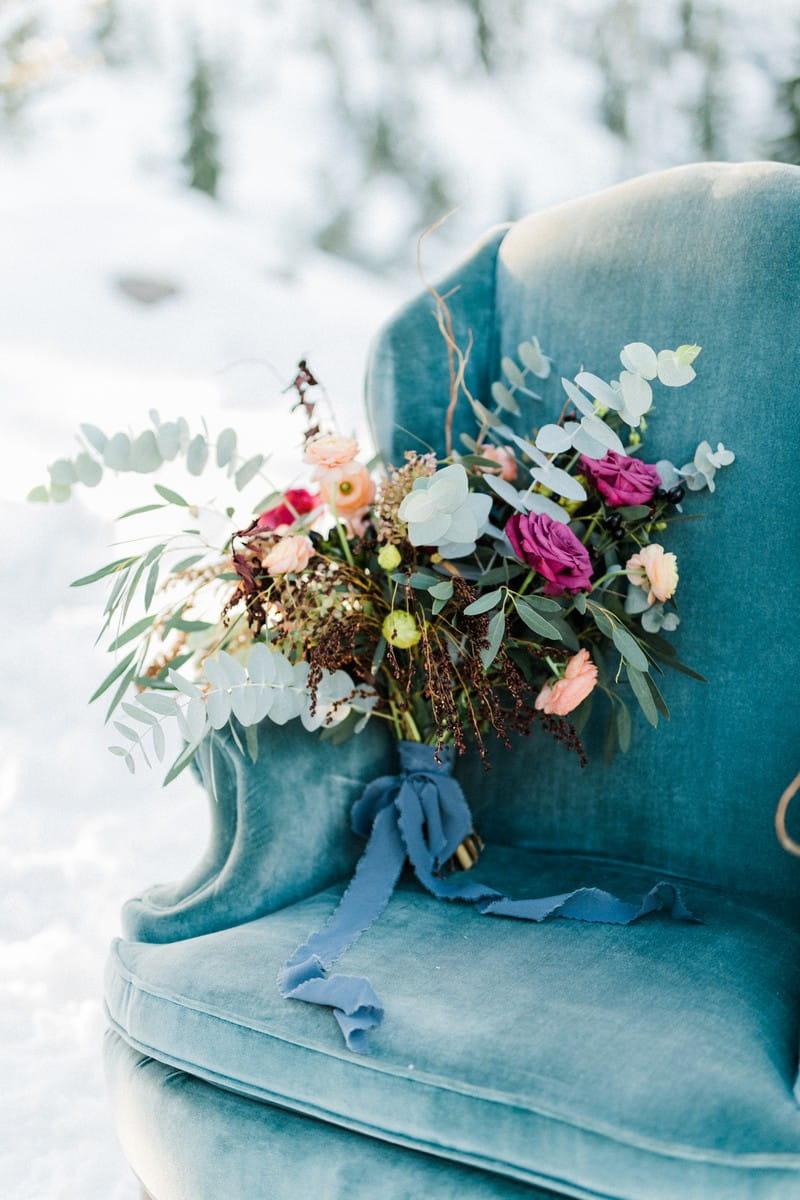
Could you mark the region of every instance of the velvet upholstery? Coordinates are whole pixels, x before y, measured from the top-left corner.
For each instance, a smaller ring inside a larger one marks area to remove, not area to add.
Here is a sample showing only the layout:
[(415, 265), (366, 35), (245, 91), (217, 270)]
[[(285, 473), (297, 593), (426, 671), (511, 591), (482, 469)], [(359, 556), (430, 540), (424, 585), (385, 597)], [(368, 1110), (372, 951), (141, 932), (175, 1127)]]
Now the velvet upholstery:
[[(348, 970), (367, 974), (387, 1003), (386, 1023), (371, 1036), (372, 1056), (354, 1056), (344, 1049), (337, 1029), (324, 1010), (280, 998), (273, 981), (288, 952), (333, 911), (341, 886), (250, 923), (171, 945), (119, 942), (109, 961), (106, 994), (111, 1025), (140, 1051), (224, 1087), (356, 1130), (532, 1182), (592, 1196), (637, 1197), (648, 1179), (653, 1200), (718, 1196), (790, 1200), (800, 1187), (800, 1115), (792, 1097), (800, 991), (800, 934), (795, 913), (774, 904), (755, 908), (708, 887), (684, 886), (687, 901), (706, 923), (689, 927), (655, 915), (630, 928), (554, 921), (533, 930), (523, 922), (501, 921), (435, 899), (407, 878), (379, 922), (347, 955)], [(486, 878), (502, 879), (513, 895), (573, 886), (588, 877), (627, 897), (645, 890), (647, 874), (630, 868), (491, 847), (477, 871)]]
[(310, 894), (340, 878), (354, 866), (363, 844), (350, 832), (347, 814), (368, 781), (383, 773), (393, 745), (382, 723), (375, 721), (358, 737), (337, 747), (306, 732), (298, 721), (279, 728), (265, 723), (258, 728), (259, 756), (255, 767), (226, 728), (202, 746), (195, 761), (198, 775), (211, 796), (211, 836), (203, 861), (180, 883), (152, 887), (142, 896), (133, 898), (123, 907), (123, 927), (130, 937), (148, 941), (171, 941), (222, 928), (263, 915)]
[[(787, 615), (796, 610), (800, 579), (800, 488), (798, 383), (800, 363), (800, 168), (777, 164), (707, 164), (647, 176), (518, 222), (498, 243), (492, 239), (439, 287), (447, 294), (482, 261), (495, 296), (488, 309), (472, 304), (473, 286), (450, 299), (457, 342), (464, 346), (473, 331), (473, 375), (487, 403), (489, 381), (501, 377), (500, 358), (535, 333), (556, 366), (550, 380), (537, 385), (542, 403), (521, 399), (524, 414), (507, 422), (520, 433), (559, 415), (565, 397), (558, 377), (573, 377), (582, 365), (608, 379), (620, 371), (618, 352), (627, 341), (644, 340), (659, 349), (690, 341), (703, 346), (694, 383), (658, 399), (649, 427), (647, 451), (683, 465), (703, 438), (734, 448), (738, 459), (714, 495), (691, 496), (685, 510), (708, 518), (673, 528), (669, 547), (677, 552), (681, 577), (677, 598), (683, 622), (674, 639), (681, 658), (710, 679), (709, 688), (669, 671), (664, 688), (673, 722), (653, 732), (638, 718), (631, 753), (606, 771), (600, 749), (601, 721), (589, 735), (591, 766), (583, 772), (543, 735), (515, 755), (498, 755), (488, 780), (473, 759), (466, 788), (486, 833), (502, 841), (600, 854), (647, 863), (728, 887), (799, 898), (800, 870), (775, 840), (772, 817), (778, 796), (798, 769), (800, 710), (791, 670), (786, 670)], [(443, 451), (443, 413), (448, 394), (447, 350), (434, 320), (431, 296), (423, 295), (379, 336), (372, 359), (368, 394), (376, 434), (396, 462), (415, 444), (405, 428)], [(469, 405), (462, 401), (456, 428), (475, 428)], [(417, 362), (422, 361), (428, 382), (420, 387)]]
[[(356, 1058), (343, 1049), (328, 1014), (279, 998), (274, 978), (280, 964), (330, 910), (362, 847), (349, 829), (348, 809), (368, 779), (394, 766), (384, 730), (373, 724), (358, 738), (335, 749), (292, 726), (260, 729), (260, 762), (252, 768), (226, 733), (205, 749), (198, 771), (214, 793), (212, 834), (205, 860), (183, 882), (151, 889), (125, 906), (125, 934), (108, 963), (107, 1004), (114, 1029), (144, 1060), (116, 1047), (111, 1075), (123, 1142), (132, 1145), (130, 1129), (148, 1129), (175, 1163), (152, 1165), (155, 1200), (215, 1198), (209, 1139), (238, 1187), (265, 1155), (265, 1196), (291, 1195), (293, 1136), (306, 1148), (323, 1197), (515, 1195), (511, 1178), (564, 1195), (623, 1200), (789, 1199), (800, 1193), (800, 1116), (792, 1095), (800, 1021), (800, 868), (776, 843), (771, 821), (777, 796), (796, 771), (800, 711), (789, 666), (788, 623), (800, 582), (796, 383), (800, 373), (800, 169), (772, 164), (712, 165), (661, 172), (491, 232), (439, 288), (448, 298), (459, 343), (472, 334), (468, 386), (482, 399), (519, 341), (536, 333), (557, 369), (517, 425), (521, 432), (559, 414), (558, 377), (584, 366), (608, 377), (620, 369), (616, 353), (626, 341), (702, 344), (697, 381), (660, 402), (652, 420), (652, 450), (682, 465), (702, 437), (733, 447), (738, 457), (714, 496), (692, 497), (687, 507), (708, 517), (669, 534), (681, 566), (679, 654), (710, 678), (709, 688), (671, 672), (663, 687), (675, 719), (655, 732), (638, 719), (631, 753), (602, 766), (600, 720), (587, 732), (588, 769), (542, 735), (496, 755), (488, 775), (471, 754), (456, 769), (490, 850), (481, 869), (490, 883), (529, 896), (592, 883), (633, 898), (661, 877), (677, 876), (706, 924), (690, 928), (655, 916), (627, 929), (554, 922), (535, 928), (439, 902), (408, 884), (347, 958), (347, 968), (369, 976), (387, 1005), (386, 1025), (373, 1038), (374, 1059)], [(375, 341), (367, 394), (377, 438), (397, 462), (418, 437), (440, 446), (448, 385), (446, 353), (427, 293), (401, 311)], [(375, 1165), (393, 1152), (390, 1191), (375, 1190)], [(151, 1057), (207, 1081), (199, 1084), (149, 1061)], [(349, 1138), (357, 1164), (344, 1176)], [(239, 1112), (251, 1136), (231, 1132)], [(148, 1105), (165, 1116), (158, 1134)], [(470, 426), (462, 405), (455, 430)]]
[(557, 1194), (416, 1152), (222, 1090), (136, 1051), (113, 1032), (108, 1032), (104, 1049), (106, 1078), (113, 1111), (127, 1159), (153, 1200), (295, 1200), (307, 1196), (319, 1200), (353, 1200), (360, 1196), (383, 1200), (556, 1200)]

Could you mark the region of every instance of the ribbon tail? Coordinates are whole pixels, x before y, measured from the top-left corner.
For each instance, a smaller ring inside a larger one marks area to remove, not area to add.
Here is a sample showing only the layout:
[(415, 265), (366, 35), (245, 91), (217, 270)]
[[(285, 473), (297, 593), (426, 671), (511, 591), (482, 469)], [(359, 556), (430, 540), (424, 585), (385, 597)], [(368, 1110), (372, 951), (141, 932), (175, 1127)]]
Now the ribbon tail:
[[(571, 892), (536, 898), (512, 899), (486, 884), (457, 875), (443, 880), (437, 873), (443, 860), (472, 829), (471, 813), (458, 783), (451, 778), (412, 777), (404, 781), (395, 799), (399, 829), (417, 878), (428, 891), (439, 899), (472, 903), (480, 914), (537, 922), (553, 917), (596, 923), (627, 925), (654, 911), (666, 911), (673, 919), (692, 922), (696, 921), (673, 884), (660, 880), (637, 905), (597, 888), (580, 888)], [(434, 798), (438, 803), (437, 820), (433, 822)]]
[(360, 1053), (369, 1053), (366, 1031), (378, 1026), (382, 1021), (384, 1009), (369, 981), (364, 977), (342, 975), (326, 976), (319, 962), (310, 960), (307, 976), (298, 982), (295, 974), (291, 987), (280, 989), (285, 997), (331, 1008), (341, 1030), (348, 1048)]
[[(511, 899), (487, 885), (461, 875), (443, 879), (437, 873), (472, 828), (472, 816), (459, 784), (445, 772), (406, 769), (403, 775), (382, 777), (369, 784), (353, 808), (353, 828), (370, 837), (349, 885), (328, 921), (292, 954), (278, 976), (278, 986), (282, 996), (331, 1008), (350, 1051), (368, 1053), (367, 1031), (381, 1024), (384, 1009), (368, 978), (326, 973), (384, 911), (396, 886), (407, 855), (422, 886), (439, 899), (472, 903), (479, 914), (540, 922), (552, 917), (625, 926), (655, 911), (665, 911), (675, 920), (696, 922), (675, 885), (661, 880), (636, 905), (597, 888), (584, 888), (548, 897)], [(416, 767), (425, 747), (401, 743), (401, 760), (405, 768)]]
[(627, 925), (655, 911), (666, 911), (675, 920), (699, 923), (686, 906), (678, 889), (672, 884), (660, 880), (646, 895), (638, 905), (624, 901), (608, 892), (595, 888), (581, 888), (569, 893), (542, 898), (513, 900), (504, 897), (475, 905), (482, 914), (538, 922), (553, 917), (597, 923)]
[(368, 1052), (366, 1031), (379, 1025), (383, 1016), (383, 1008), (369, 980), (362, 977), (338, 975), (328, 977), (326, 973), (337, 960), (383, 912), (394, 890), (405, 859), (405, 847), (398, 831), (396, 813), (392, 805), (378, 813), (366, 848), (360, 859), (352, 880), (334, 912), (322, 929), (314, 933), (294, 953), (279, 973), (278, 986), (282, 996), (332, 1008), (349, 1049), (362, 1053)]

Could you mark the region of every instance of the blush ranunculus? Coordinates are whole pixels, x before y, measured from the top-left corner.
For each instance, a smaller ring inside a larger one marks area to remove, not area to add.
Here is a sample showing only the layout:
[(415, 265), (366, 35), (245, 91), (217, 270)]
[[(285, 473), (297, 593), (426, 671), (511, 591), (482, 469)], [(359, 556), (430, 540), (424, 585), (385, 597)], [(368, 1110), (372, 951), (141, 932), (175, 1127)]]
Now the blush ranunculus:
[(304, 457), (305, 462), (324, 469), (338, 468), (354, 460), (358, 452), (358, 444), (354, 439), (337, 434), (323, 434), (315, 438), (306, 445)]
[(546, 514), (532, 512), (525, 514), (514, 514), (506, 524), (505, 531), (516, 555), (547, 580), (544, 590), (545, 595), (552, 596), (591, 590), (592, 566), (587, 550), (567, 525), (555, 520)]
[(349, 516), (363, 509), (372, 503), (375, 495), (375, 485), (365, 465), (353, 461), (337, 468), (317, 471), (320, 487), (320, 496), (325, 504), (341, 516)]
[(548, 681), (542, 688), (535, 702), (535, 708), (551, 715), (565, 716), (579, 706), (593, 690), (597, 681), (598, 671), (586, 649), (582, 649), (567, 661), (564, 677)]
[(512, 482), (517, 478), (518, 468), (516, 457), (510, 448), (502, 446), (491, 446), (487, 447), (481, 447), (479, 453), (482, 458), (488, 459), (498, 464), (499, 470), (495, 471), (490, 468), (482, 468), (483, 473), (490, 474), (498, 474), (504, 480)]
[(284, 494), (282, 503), (260, 514), (256, 528), (260, 530), (274, 530), (281, 526), (292, 525), (298, 517), (312, 511), (319, 502), (319, 497), (309, 492), (305, 489), (288, 489)]
[(594, 460), (583, 455), (580, 459), (580, 468), (584, 476), (592, 482), (602, 497), (612, 506), (617, 507), (650, 503), (661, 484), (661, 480), (655, 466), (609, 450), (601, 460)]
[(315, 553), (313, 545), (309, 538), (304, 535), (288, 535), (281, 538), (266, 555), (263, 561), (263, 566), (271, 576), (276, 576), (303, 570)]
[(648, 603), (663, 602), (671, 598), (677, 587), (679, 578), (675, 553), (667, 553), (660, 544), (651, 543), (633, 555), (625, 565), (625, 570), (632, 583), (648, 592)]
[(371, 510), (369, 504), (351, 513), (344, 518), (348, 532), (351, 536), (363, 537), (365, 534), (370, 523), (370, 516)]

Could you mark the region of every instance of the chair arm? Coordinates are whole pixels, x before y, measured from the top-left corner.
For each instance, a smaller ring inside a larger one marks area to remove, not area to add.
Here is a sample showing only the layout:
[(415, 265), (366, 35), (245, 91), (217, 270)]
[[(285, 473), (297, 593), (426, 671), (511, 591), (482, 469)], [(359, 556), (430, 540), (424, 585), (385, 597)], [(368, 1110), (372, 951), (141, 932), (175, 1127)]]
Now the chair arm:
[(158, 942), (182, 940), (252, 920), (320, 891), (351, 872), (362, 847), (350, 828), (350, 807), (365, 785), (393, 763), (391, 741), (382, 723), (374, 719), (362, 733), (337, 746), (308, 732), (296, 721), (281, 728), (264, 721), (258, 730), (259, 752), (256, 764), (237, 745), (229, 730), (212, 735), (197, 753), (197, 772), (210, 797), (211, 831), (207, 849), (200, 863), (179, 883), (153, 887), (124, 905), (122, 917), (125, 934), (135, 940)]

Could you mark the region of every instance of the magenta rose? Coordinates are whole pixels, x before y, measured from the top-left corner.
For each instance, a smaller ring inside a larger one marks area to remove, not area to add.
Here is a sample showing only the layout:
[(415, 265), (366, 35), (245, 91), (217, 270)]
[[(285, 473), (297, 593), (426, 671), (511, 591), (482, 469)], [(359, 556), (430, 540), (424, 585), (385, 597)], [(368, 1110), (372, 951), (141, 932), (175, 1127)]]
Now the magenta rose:
[(517, 556), (547, 580), (544, 591), (546, 595), (553, 596), (567, 593), (574, 594), (591, 588), (592, 568), (587, 550), (567, 525), (555, 520), (546, 514), (530, 513), (524, 515), (516, 514), (510, 518), (505, 527), (505, 532)]
[(313, 510), (319, 503), (319, 497), (310, 493), (305, 489), (288, 489), (284, 494), (282, 503), (260, 514), (256, 528), (260, 530), (274, 530), (281, 526), (292, 525), (299, 515), (303, 515)]
[(583, 475), (593, 483), (599, 493), (613, 507), (650, 503), (662, 482), (655, 466), (609, 450), (601, 460), (594, 460), (581, 455), (580, 465)]

